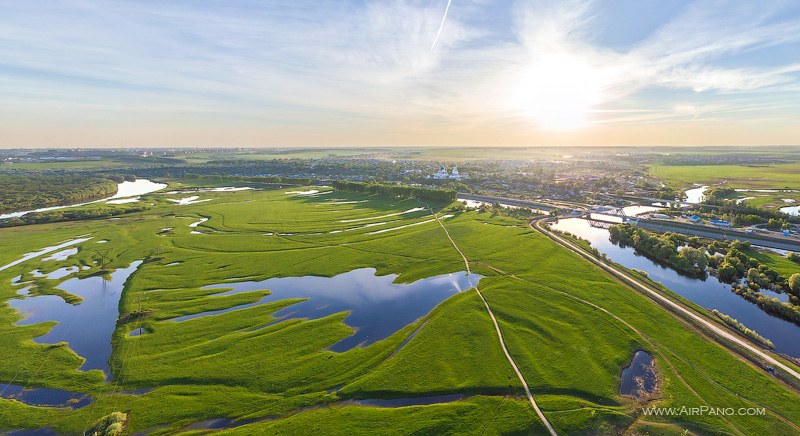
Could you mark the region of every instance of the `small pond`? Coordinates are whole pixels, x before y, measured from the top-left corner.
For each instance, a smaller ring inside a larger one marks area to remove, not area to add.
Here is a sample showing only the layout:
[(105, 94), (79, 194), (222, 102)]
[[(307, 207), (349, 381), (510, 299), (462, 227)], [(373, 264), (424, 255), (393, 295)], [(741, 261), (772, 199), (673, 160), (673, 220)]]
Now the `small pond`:
[(653, 359), (649, 352), (641, 350), (635, 352), (630, 365), (623, 369), (621, 377), (620, 394), (640, 398), (645, 397), (656, 392), (657, 386), (657, 376)]
[(51, 407), (67, 407), (75, 409), (81, 408), (91, 403), (92, 398), (86, 394), (82, 393), (75, 393), (59, 389), (39, 388), (31, 388), (27, 389), (23, 386), (10, 384), (0, 384), (0, 397), (8, 399), (13, 399), (29, 405)]
[(458, 401), (464, 398), (464, 394), (450, 394), (446, 395), (391, 399), (373, 399), (351, 400), (352, 403), (365, 406), (388, 408), (415, 406), (448, 403)]

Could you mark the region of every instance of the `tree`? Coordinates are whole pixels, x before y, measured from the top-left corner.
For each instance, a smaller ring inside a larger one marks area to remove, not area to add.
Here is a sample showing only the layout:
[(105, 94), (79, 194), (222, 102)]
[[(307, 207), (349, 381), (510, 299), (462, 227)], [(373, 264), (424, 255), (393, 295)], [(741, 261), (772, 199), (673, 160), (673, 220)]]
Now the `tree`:
[(720, 266), (718, 270), (718, 278), (722, 281), (728, 283), (732, 282), (736, 279), (737, 275), (737, 271), (734, 266), (727, 262), (723, 262)]
[(796, 295), (800, 295), (800, 273), (795, 273), (789, 278), (788, 282), (790, 290)]

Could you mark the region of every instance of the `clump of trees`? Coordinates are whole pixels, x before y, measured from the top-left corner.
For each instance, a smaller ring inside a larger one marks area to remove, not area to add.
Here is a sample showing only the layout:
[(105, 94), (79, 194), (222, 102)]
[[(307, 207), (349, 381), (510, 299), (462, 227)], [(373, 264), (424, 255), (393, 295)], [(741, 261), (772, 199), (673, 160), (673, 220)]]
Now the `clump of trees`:
[(421, 187), (396, 184), (369, 183), (365, 182), (335, 181), (331, 183), (335, 189), (353, 192), (368, 193), (422, 199), (451, 203), (456, 200), (457, 193), (453, 190), (439, 189)]
[(800, 273), (796, 273), (789, 277), (788, 284), (789, 290), (796, 296), (800, 297)]
[(782, 218), (770, 218), (767, 223), (766, 227), (773, 230), (786, 229), (791, 228), (791, 223), (786, 220)]
[(87, 202), (111, 196), (117, 192), (117, 180), (124, 181), (124, 176), (53, 175), (30, 175), (6, 174), (0, 176), (0, 213), (21, 211), (61, 205), (67, 205)]
[(726, 324), (734, 328), (756, 342), (761, 344), (769, 348), (774, 348), (774, 344), (769, 339), (765, 338), (753, 330), (747, 327), (734, 318), (720, 312), (716, 309), (712, 309), (712, 313), (721, 319)]
[(777, 299), (766, 296), (759, 292), (757, 286), (755, 290), (749, 286), (738, 284), (734, 284), (732, 290), (738, 295), (755, 304), (765, 311), (778, 317), (794, 323), (800, 326), (800, 307), (787, 302), (782, 302)]
[[(793, 274), (788, 280), (777, 272), (746, 253), (751, 247), (750, 242), (714, 240), (706, 245), (699, 238), (667, 233), (660, 235), (625, 224), (611, 226), (609, 230), (612, 242), (634, 247), (636, 251), (655, 261), (670, 267), (685, 275), (700, 276), (708, 271), (718, 277), (721, 282), (732, 283), (732, 291), (769, 313), (800, 325), (800, 273)], [(782, 302), (776, 298), (769, 297), (761, 293), (762, 288), (790, 294), (788, 302)]]
[(127, 414), (122, 412), (113, 412), (99, 420), (88, 433), (84, 432), (85, 435), (98, 436), (114, 436), (122, 434), (128, 419)]
[(739, 279), (745, 278), (749, 281), (755, 283), (761, 287), (766, 288), (783, 288), (785, 279), (780, 274), (773, 270), (767, 265), (761, 264), (757, 259), (750, 257), (740, 250), (749, 249), (750, 244), (735, 241), (722, 259), (717, 267), (717, 275), (720, 280), (727, 283), (731, 283)]
[(796, 253), (792, 252), (788, 252), (786, 256), (788, 260), (789, 260), (796, 263), (800, 263), (800, 255), (799, 255)]
[(642, 229), (625, 224), (611, 226), (609, 230), (612, 242), (634, 247), (640, 253), (652, 260), (668, 266), (685, 275), (696, 277), (703, 277), (706, 273), (708, 265), (708, 259), (705, 252), (690, 246), (683, 246), (679, 251), (678, 247), (685, 242), (681, 236), (670, 233), (660, 235), (648, 232)]
[(105, 207), (81, 209), (67, 209), (44, 212), (39, 212), (31, 213), (18, 217), (0, 220), (0, 228), (24, 225), (49, 223), (78, 220), (96, 219), (113, 217), (118, 215), (148, 210), (150, 207), (146, 205), (131, 205), (127, 207), (117, 207), (111, 208)]

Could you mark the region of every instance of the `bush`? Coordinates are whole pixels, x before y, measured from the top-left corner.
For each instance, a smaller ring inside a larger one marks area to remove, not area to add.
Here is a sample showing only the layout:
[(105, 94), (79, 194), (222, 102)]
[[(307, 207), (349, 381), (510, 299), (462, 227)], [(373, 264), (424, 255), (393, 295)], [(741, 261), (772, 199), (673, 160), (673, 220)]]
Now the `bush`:
[(733, 282), (737, 277), (737, 272), (736, 268), (727, 262), (723, 262), (718, 269), (717, 273), (718, 277), (722, 282), (729, 283)]
[(800, 296), (800, 273), (796, 273), (789, 277), (788, 283), (790, 291), (796, 295)]

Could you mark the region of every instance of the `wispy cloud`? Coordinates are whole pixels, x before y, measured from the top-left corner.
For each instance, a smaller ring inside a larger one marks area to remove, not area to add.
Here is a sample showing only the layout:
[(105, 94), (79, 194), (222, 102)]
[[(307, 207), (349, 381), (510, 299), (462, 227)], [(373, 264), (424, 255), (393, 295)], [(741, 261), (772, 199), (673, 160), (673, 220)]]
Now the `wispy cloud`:
[[(751, 109), (748, 116), (774, 118), (777, 113), (797, 113), (800, 65), (792, 54), (800, 56), (800, 13), (784, 2), (697, 1), (663, 20), (657, 28), (619, 48), (604, 44), (604, 4), (588, 1), (461, 1), (451, 6), (450, 0), (395, 0), (356, 2), (237, 1), (204, 3), (156, 3), (148, 1), (116, 1), (67, 0), (52, 2), (4, 2), (0, 9), (0, 128), (9, 137), (43, 138), (30, 132), (38, 123), (107, 130), (156, 128), (191, 142), (192, 130), (218, 129), (220, 137), (277, 139), (304, 144), (328, 137), (340, 145), (360, 136), (363, 143), (384, 137), (390, 142), (430, 138), (432, 143), (475, 137), (479, 131), (502, 142), (499, 134), (524, 137), (537, 129), (536, 120), (559, 112), (584, 111), (588, 122), (624, 126), (633, 119), (681, 120), (733, 115), (726, 111), (732, 101)], [(550, 101), (570, 101), (554, 109)]]

